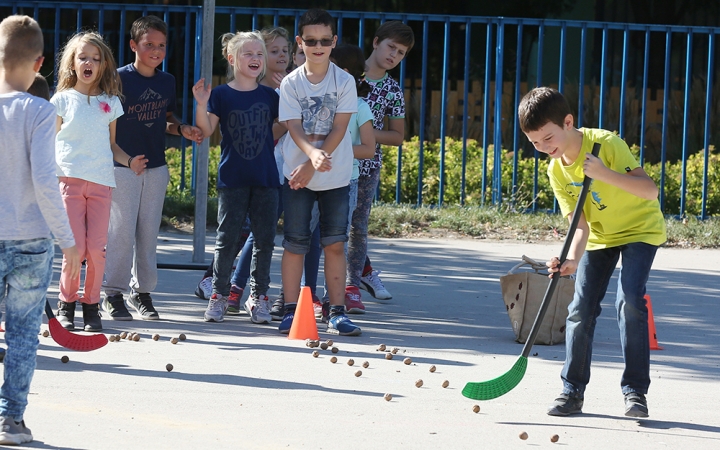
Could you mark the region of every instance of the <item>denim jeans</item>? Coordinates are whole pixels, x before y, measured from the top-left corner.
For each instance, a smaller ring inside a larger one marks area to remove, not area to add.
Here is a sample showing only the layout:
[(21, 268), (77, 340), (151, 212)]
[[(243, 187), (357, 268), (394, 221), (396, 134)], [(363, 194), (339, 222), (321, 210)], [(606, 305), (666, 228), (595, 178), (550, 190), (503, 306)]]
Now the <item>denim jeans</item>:
[(0, 301), (6, 300), (5, 339), (8, 347), (4, 361), (4, 382), (0, 391), (0, 415), (10, 417), (17, 421), (21, 421), (26, 407), (30, 384), (36, 366), (38, 339), (47, 290), (51, 280), (54, 249), (52, 238), (41, 238), (28, 240), (0, 241)]
[(314, 191), (304, 188), (295, 190), (290, 188), (287, 180), (283, 187), (283, 194), (285, 217), (283, 247), (292, 253), (306, 255), (310, 249), (312, 230), (310, 229), (313, 204), (317, 200), (320, 214), (319, 226), (320, 230), (320, 242), (323, 247), (339, 242), (347, 242), (348, 207), (348, 198), (349, 186), (323, 191)]
[(250, 228), (255, 238), (253, 249), (253, 256), (250, 269), (250, 295), (254, 297), (267, 294), (270, 282), (270, 269), (277, 221), (278, 189), (271, 187), (237, 187), (218, 189), (218, 224), (213, 272), (213, 292), (225, 296), (229, 295), (232, 265), (237, 254), (242, 226), (248, 214), (250, 218)]
[(574, 297), (568, 308), (569, 312), (566, 324), (566, 359), (561, 375), (564, 393), (582, 397), (589, 380), (594, 330), (601, 311), (600, 304), (606, 293), (610, 279), (621, 255), (622, 261), (618, 282), (616, 302), (617, 317), (625, 366), (621, 381), (622, 393), (635, 392), (646, 395), (650, 382), (649, 370), (650, 362), (648, 324), (648, 313), (644, 297), (650, 270), (658, 247), (653, 245), (642, 243), (632, 243), (621, 246), (585, 252), (578, 265)]

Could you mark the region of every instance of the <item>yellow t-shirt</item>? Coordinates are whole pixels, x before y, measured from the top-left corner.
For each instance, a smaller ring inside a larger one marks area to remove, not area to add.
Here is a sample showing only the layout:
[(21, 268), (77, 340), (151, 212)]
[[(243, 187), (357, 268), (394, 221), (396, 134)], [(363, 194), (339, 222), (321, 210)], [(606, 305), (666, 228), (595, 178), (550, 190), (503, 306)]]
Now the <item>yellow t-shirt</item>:
[[(636, 242), (642, 242), (654, 245), (660, 245), (666, 241), (665, 221), (657, 200), (645, 200), (612, 185), (593, 180), (583, 210), (590, 229), (587, 250), (593, 250), (613, 247)], [(564, 216), (570, 214), (574, 209), (581, 190), (584, 176), (583, 163), (586, 153), (591, 153), (593, 144), (601, 143), (599, 157), (606, 167), (620, 173), (626, 173), (640, 166), (623, 140), (612, 132), (600, 129), (580, 128), (583, 135), (582, 147), (576, 160), (571, 166), (565, 166), (560, 159), (552, 159), (547, 170), (551, 186)]]

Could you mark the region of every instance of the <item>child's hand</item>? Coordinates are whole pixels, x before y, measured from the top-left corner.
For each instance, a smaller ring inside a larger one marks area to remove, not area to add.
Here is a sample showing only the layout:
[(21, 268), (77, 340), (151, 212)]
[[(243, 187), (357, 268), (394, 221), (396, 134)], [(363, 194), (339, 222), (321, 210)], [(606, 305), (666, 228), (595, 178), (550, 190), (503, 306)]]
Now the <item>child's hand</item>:
[(607, 168), (604, 164), (601, 159), (589, 153), (586, 153), (584, 162), (583, 163), (583, 170), (585, 175), (591, 178), (601, 180), (602, 174)]
[(69, 276), (72, 279), (79, 277), (81, 268), (80, 256), (76, 246), (71, 246), (62, 250), (66, 263), (63, 269)]
[(276, 72), (273, 76), (272, 80), (275, 83), (279, 86), (284, 78), (285, 76), (285, 74), (278, 72)]
[(146, 167), (148, 160), (144, 155), (138, 155), (133, 157), (130, 165), (131, 170), (137, 175), (141, 175)]
[(204, 140), (204, 136), (202, 130), (195, 126), (190, 125), (186, 125), (181, 127), (180, 131), (182, 136), (186, 138), (199, 144)]
[(331, 156), (326, 153), (327, 152), (317, 149), (313, 150), (310, 156), (310, 160), (315, 170), (321, 172), (325, 172), (330, 171), (332, 167)]
[(306, 161), (294, 169), (290, 175), (289, 181), (288, 181), (290, 188), (295, 190), (300, 189), (306, 187), (314, 175), (315, 171), (310, 161)]
[(550, 273), (549, 277), (552, 277), (553, 274), (559, 272), (559, 276), (567, 276), (571, 275), (576, 272), (577, 268), (577, 261), (570, 259), (566, 259), (562, 265), (558, 270), (559, 262), (560, 264), (559, 258), (553, 257), (550, 261), (546, 262), (548, 268), (548, 272)]
[(198, 104), (205, 105), (208, 101), (210, 97), (211, 88), (209, 84), (205, 87), (205, 79), (201, 78), (192, 88), (193, 95)]

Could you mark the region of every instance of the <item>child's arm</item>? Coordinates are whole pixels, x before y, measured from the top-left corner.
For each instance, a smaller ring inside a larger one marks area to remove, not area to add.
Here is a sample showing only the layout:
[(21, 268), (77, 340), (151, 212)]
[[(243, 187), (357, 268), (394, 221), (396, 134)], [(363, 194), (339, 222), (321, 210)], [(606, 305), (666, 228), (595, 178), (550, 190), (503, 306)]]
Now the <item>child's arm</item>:
[(281, 137), (288, 131), (286, 126), (285, 123), (281, 123), (276, 120), (273, 124), (272, 128), (273, 138), (274, 140), (278, 140)]
[(142, 155), (131, 157), (116, 143), (116, 119), (111, 122), (109, 126), (110, 134), (110, 143), (113, 154), (113, 157), (115, 161), (128, 167), (138, 175), (143, 173), (148, 161), (149, 160)]
[(331, 167), (330, 155), (324, 151), (312, 145), (308, 139), (303, 128), (301, 119), (290, 119), (285, 122), (290, 136), (301, 151), (303, 151), (309, 158), (314, 169), (321, 172), (329, 171)]
[(375, 138), (376, 142), (383, 145), (391, 145), (398, 146), (403, 144), (404, 137), (405, 119), (403, 118), (389, 118), (387, 129), (374, 130)]
[(166, 133), (171, 134), (176, 134), (194, 142), (201, 143), (204, 138), (201, 128), (187, 124), (183, 124), (176, 118), (172, 112), (166, 112)]
[(645, 172), (640, 166), (626, 173), (619, 173), (605, 166), (603, 162), (598, 158), (587, 152), (583, 166), (584, 172), (587, 176), (619, 188), (638, 197), (648, 200), (653, 200), (657, 198), (659, 192), (655, 183)]
[[(570, 247), (566, 260), (559, 269), (560, 276), (567, 276), (576, 272), (579, 261), (584, 253), (586, 248), (589, 232), (589, 227), (583, 212), (580, 219), (572, 241)], [(549, 267), (550, 274), (558, 272), (558, 266), (560, 262), (558, 257), (554, 257), (545, 264)], [(571, 224), (574, 212), (567, 215), (569, 222)]]
[(209, 84), (205, 87), (205, 79), (202, 78), (192, 87), (193, 95), (197, 103), (195, 121), (197, 126), (202, 132), (204, 137), (208, 137), (212, 135), (219, 121), (219, 117), (214, 114), (207, 111), (207, 105), (210, 98), (211, 88)]
[(361, 144), (353, 146), (354, 159), (369, 159), (374, 157), (376, 147), (376, 143), (374, 131), (372, 124), (372, 121), (367, 121), (359, 127), (360, 138)]
[(345, 135), (352, 113), (336, 113), (333, 119), (333, 127), (320, 148), (329, 155), (331, 155), (340, 143)]

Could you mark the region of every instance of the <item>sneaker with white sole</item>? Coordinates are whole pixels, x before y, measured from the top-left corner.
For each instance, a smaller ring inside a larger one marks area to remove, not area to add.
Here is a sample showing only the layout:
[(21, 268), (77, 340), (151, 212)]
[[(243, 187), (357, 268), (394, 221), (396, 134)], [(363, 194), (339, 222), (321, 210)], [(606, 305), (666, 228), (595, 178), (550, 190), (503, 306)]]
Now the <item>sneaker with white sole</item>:
[(209, 300), (207, 308), (204, 314), (204, 320), (207, 322), (224, 322), (224, 316), (227, 310), (227, 299), (219, 294), (212, 294)]
[(318, 296), (314, 294), (312, 294), (313, 309), (315, 317), (317, 318), (321, 318), (322, 316), (322, 303)]
[(212, 277), (204, 277), (198, 284), (195, 290), (195, 295), (199, 298), (205, 300), (209, 300), (212, 294)]
[[(359, 289), (355, 286), (350, 285), (345, 287), (345, 306), (347, 313), (354, 314), (361, 314), (365, 313), (365, 307), (361, 300), (361, 294)], [(322, 307), (322, 303), (320, 306)], [(322, 309), (321, 312), (322, 315)]]
[(269, 323), (273, 320), (270, 314), (270, 306), (268, 297), (265, 295), (260, 295), (257, 297), (252, 296), (245, 302), (244, 307), (246, 311), (250, 316), (251, 322), (258, 324)]
[(285, 313), (285, 306), (284, 297), (282, 294), (277, 298), (276, 298), (272, 305), (270, 309), (270, 315), (273, 320), (278, 321), (282, 321), (284, 317)]
[(635, 392), (632, 392), (624, 394), (625, 412), (625, 416), (630, 417), (641, 418), (645, 418), (649, 417), (648, 409), (646, 400), (645, 395)]
[(24, 421), (15, 422), (12, 418), (5, 416), (0, 416), (0, 445), (19, 445), (31, 442), (33, 439), (30, 429), (26, 427)]
[(582, 413), (582, 409), (584, 401), (582, 397), (577, 396), (566, 393), (561, 393), (548, 410), (546, 414), (553, 416), (567, 416)]
[(326, 332), (333, 334), (336, 334), (342, 336), (358, 336), (362, 333), (360, 327), (354, 325), (350, 319), (344, 314), (338, 314), (330, 317), (328, 323)]
[(373, 270), (366, 276), (362, 276), (361, 279), (360, 288), (367, 291), (369, 293), (376, 299), (383, 300), (391, 299), (392, 295), (388, 291), (379, 277), (380, 271)]
[(228, 308), (226, 313), (229, 315), (240, 315), (240, 301), (243, 295), (244, 289), (239, 287), (235, 285), (232, 285), (228, 297)]
[(286, 305), (285, 309), (285, 313), (281, 322), (278, 327), (279, 332), (282, 334), (289, 334), (293, 321), (296, 308), (297, 304), (289, 304), (291, 305)]

